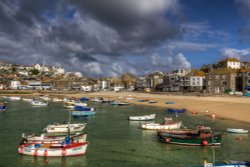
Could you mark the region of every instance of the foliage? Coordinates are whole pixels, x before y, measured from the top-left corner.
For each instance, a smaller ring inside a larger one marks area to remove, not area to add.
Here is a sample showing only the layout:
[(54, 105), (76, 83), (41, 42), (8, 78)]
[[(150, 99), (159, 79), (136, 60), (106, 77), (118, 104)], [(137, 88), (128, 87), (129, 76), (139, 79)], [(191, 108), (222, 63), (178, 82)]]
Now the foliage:
[(31, 74), (33, 75), (37, 75), (41, 72), (40, 71), (36, 69), (34, 69), (30, 70)]

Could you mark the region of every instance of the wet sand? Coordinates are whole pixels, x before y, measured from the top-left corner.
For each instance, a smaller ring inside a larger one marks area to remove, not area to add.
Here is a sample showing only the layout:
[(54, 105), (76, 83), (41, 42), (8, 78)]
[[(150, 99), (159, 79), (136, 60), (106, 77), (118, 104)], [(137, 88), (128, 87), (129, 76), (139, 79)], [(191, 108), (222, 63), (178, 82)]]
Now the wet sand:
[[(165, 108), (169, 107), (174, 108), (186, 108), (189, 112), (194, 113), (203, 114), (212, 116), (214, 113), (217, 118), (222, 118), (229, 119), (237, 121), (246, 122), (250, 123), (250, 98), (246, 97), (213, 97), (211, 96), (207, 97), (189, 96), (171, 95), (151, 94), (145, 93), (123, 92), (97, 92), (93, 93), (86, 93), (72, 94), (68, 94), (67, 97), (74, 97), (78, 98), (83, 97), (101, 97), (114, 100), (125, 101), (135, 104), (161, 107)], [(150, 104), (147, 102), (138, 102), (137, 99), (147, 99), (151, 101), (157, 101), (157, 103)], [(173, 104), (164, 104), (169, 101), (176, 103)], [(129, 100), (126, 98), (136, 98), (133, 100)]]

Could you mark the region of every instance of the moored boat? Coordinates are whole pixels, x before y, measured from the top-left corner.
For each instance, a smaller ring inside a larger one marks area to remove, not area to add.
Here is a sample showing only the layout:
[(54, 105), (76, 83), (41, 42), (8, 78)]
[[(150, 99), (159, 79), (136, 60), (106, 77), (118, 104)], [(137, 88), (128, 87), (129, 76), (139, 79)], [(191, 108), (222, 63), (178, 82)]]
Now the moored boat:
[(13, 96), (7, 97), (11, 100), (21, 100), (21, 97)]
[(155, 129), (153, 130), (166, 129), (179, 129), (181, 127), (182, 123), (183, 122), (179, 121), (177, 122), (168, 122), (163, 124), (155, 123), (146, 123), (141, 125), (141, 128), (144, 129), (148, 129), (152, 130)]
[(157, 135), (158, 133), (158, 140), (161, 142), (165, 143), (182, 145), (199, 146), (203, 146), (220, 145), (221, 143), (222, 135), (221, 133), (213, 132), (212, 131), (210, 127), (199, 126), (196, 130), (168, 130), (170, 131), (162, 130), (158, 130)]
[(248, 130), (244, 129), (239, 129), (231, 128), (227, 128), (227, 131), (231, 133), (248, 133)]
[(57, 124), (48, 125), (44, 130), (49, 133), (66, 133), (70, 132), (71, 133), (75, 132), (79, 132), (83, 130), (86, 126), (86, 123), (78, 124), (61, 124), (55, 123)]
[(86, 107), (87, 105), (87, 103), (84, 103), (79, 101), (75, 101), (74, 104), (76, 106)]
[(79, 106), (75, 106), (74, 109), (76, 111), (95, 111), (96, 110), (95, 107), (85, 107)]
[(72, 111), (71, 114), (73, 117), (86, 117), (91, 116), (96, 114), (96, 112), (92, 111)]
[(4, 102), (0, 103), (0, 111), (4, 111), (7, 110), (7, 102)]
[(32, 102), (34, 100), (30, 98), (22, 98), (22, 100), (28, 102)]
[[(65, 136), (48, 136), (45, 134), (41, 134), (40, 136), (32, 135), (24, 135), (23, 133), (21, 144), (34, 143), (60, 143), (65, 140)], [(87, 133), (81, 133), (79, 134), (69, 135), (70, 140), (73, 141), (81, 142), (85, 142), (87, 137)]]
[(171, 113), (183, 113), (187, 111), (186, 109), (179, 109), (167, 108), (167, 111)]
[(194, 167), (248, 167), (250, 166), (250, 162), (248, 161), (224, 161), (224, 163), (218, 164), (216, 164), (204, 162), (204, 165), (196, 166)]
[(72, 143), (68, 142), (64, 142), (68, 144), (64, 144), (58, 143), (60, 144), (54, 143), (41, 143), (37, 144), (31, 143), (24, 144), (20, 146), (19, 146), (18, 150), (19, 154), (29, 155), (34, 156), (53, 157), (66, 156), (73, 156), (84, 155), (86, 152), (88, 144), (88, 142), (74, 142)]
[(48, 106), (48, 103), (42, 101), (34, 100), (30, 103), (34, 106)]
[(138, 121), (144, 121), (151, 120), (155, 119), (156, 114), (150, 114), (150, 115), (136, 116), (131, 116), (130, 115), (129, 120)]

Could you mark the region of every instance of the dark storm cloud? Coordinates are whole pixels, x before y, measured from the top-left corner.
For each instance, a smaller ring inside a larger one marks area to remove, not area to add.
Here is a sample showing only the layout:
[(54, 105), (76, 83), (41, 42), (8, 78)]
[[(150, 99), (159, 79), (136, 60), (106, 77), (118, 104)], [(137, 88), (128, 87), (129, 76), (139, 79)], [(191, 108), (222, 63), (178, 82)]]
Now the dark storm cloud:
[[(144, 59), (150, 60), (154, 56), (152, 49), (162, 42), (177, 38), (181, 36), (180, 26), (174, 20), (179, 18), (180, 8), (178, 0), (155, 0), (153, 4), (151, 0), (105, 0), (101, 1), (95, 0), (88, 1), (88, 0), (79, 1), (73, 0), (69, 1), (31, 0), (15, 0), (9, 1), (5, 0), (0, 3), (0, 54), (3, 59), (25, 64), (40, 63), (51, 65), (60, 65), (66, 68), (67, 70), (80, 71), (86, 74), (99, 76), (106, 75), (116, 75), (127, 71), (139, 74), (146, 72), (144, 68), (148, 69), (157, 69), (157, 65)], [(133, 55), (132, 60), (132, 64), (125, 55)], [(167, 57), (164, 64), (171, 66)], [(139, 62), (133, 62), (139, 55)], [(144, 69), (137, 66), (143, 63)], [(170, 55), (161, 55), (164, 57)]]

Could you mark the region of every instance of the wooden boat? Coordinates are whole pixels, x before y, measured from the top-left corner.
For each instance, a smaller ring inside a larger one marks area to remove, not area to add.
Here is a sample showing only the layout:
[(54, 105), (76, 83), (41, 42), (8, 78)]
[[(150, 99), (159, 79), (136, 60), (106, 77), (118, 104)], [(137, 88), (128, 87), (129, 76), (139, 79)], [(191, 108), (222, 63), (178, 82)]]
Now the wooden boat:
[(157, 103), (157, 101), (149, 101), (148, 103), (150, 104)]
[(227, 131), (231, 133), (248, 133), (248, 130), (244, 129), (239, 129), (231, 128), (227, 128)]
[(88, 101), (89, 99), (90, 98), (83, 97), (79, 99), (82, 101)]
[(96, 114), (96, 112), (92, 111), (72, 111), (71, 114), (73, 117), (86, 117), (91, 116)]
[(48, 103), (41, 101), (35, 100), (30, 103), (34, 106), (48, 106)]
[(162, 124), (156, 123), (150, 123), (142, 124), (141, 127), (143, 129), (152, 129), (150, 130), (156, 129), (154, 130), (163, 129), (179, 129), (181, 127), (182, 123), (181, 121), (177, 122), (170, 122)]
[(80, 124), (61, 124), (55, 123), (57, 124), (48, 125), (44, 130), (49, 133), (66, 133), (70, 131), (71, 133), (75, 132), (79, 132), (83, 130), (86, 126), (86, 123)]
[(167, 108), (167, 111), (173, 113), (183, 113), (187, 111), (186, 109), (179, 109)]
[(7, 109), (7, 102), (4, 102), (0, 103), (0, 111), (6, 111)]
[(115, 101), (111, 102), (111, 105), (115, 105), (120, 106), (129, 105), (131, 103), (127, 102), (122, 102), (118, 101)]
[(131, 116), (130, 115), (129, 120), (138, 121), (144, 121), (151, 120), (155, 119), (156, 114), (150, 114), (150, 115), (136, 116)]
[(160, 142), (172, 144), (186, 145), (195, 146), (203, 146), (220, 145), (221, 143), (221, 138), (222, 134), (220, 133), (213, 133), (210, 127), (199, 126), (196, 130), (168, 130), (170, 131), (164, 130), (158, 130), (158, 139)]
[[(25, 135), (23, 134), (21, 143), (19, 144), (36, 143), (60, 143), (66, 139), (64, 138), (68, 136), (48, 136), (45, 134), (41, 134), (40, 136), (32, 135)], [(81, 142), (85, 142), (87, 137), (87, 133), (83, 133), (79, 134), (69, 135), (70, 140), (73, 141)]]
[(148, 102), (150, 100), (146, 99), (138, 99), (137, 102)]
[(88, 142), (66, 142), (62, 143), (37, 143), (39, 144), (31, 143), (24, 144), (20, 146), (19, 146), (18, 150), (19, 154), (35, 156), (51, 157), (68, 156), (76, 156), (83, 155), (87, 152), (86, 151), (88, 144)]

